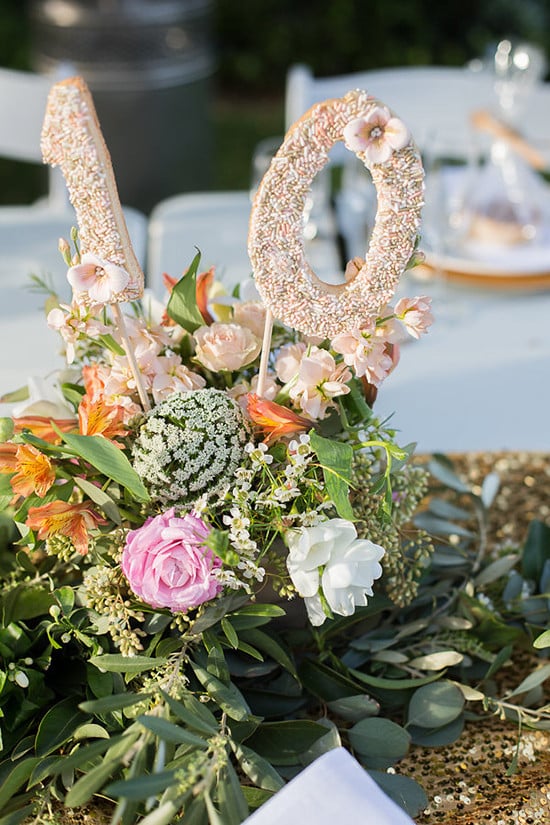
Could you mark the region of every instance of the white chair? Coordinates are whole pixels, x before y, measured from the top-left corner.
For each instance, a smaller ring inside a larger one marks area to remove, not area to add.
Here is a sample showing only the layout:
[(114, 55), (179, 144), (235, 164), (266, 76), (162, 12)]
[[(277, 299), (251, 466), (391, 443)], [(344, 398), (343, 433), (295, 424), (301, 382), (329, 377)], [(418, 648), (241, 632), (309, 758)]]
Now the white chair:
[[(340, 97), (350, 90), (363, 89), (388, 106), (407, 125), (420, 149), (425, 147), (430, 135), (435, 128), (447, 131), (456, 130), (457, 140), (461, 134), (466, 140), (469, 130), (469, 116), (472, 109), (488, 107), (493, 103), (494, 97), (492, 81), (488, 74), (477, 74), (465, 68), (434, 66), (422, 66), (400, 67), (360, 72), (327, 77), (315, 77), (308, 66), (298, 64), (291, 67), (287, 75), (285, 98), (285, 119), (287, 128), (315, 103), (329, 98)], [(339, 146), (344, 153), (343, 143), (338, 145), (333, 152), (338, 160), (342, 160), (343, 154), (336, 154)]]
[[(47, 97), (53, 81), (47, 76), (29, 72), (0, 68), (0, 157), (43, 165), (40, 143), (40, 136), (46, 107)], [(61, 211), (65, 210), (69, 204), (65, 183), (59, 170), (49, 167), (48, 176), (48, 195), (45, 202), (49, 208)]]
[[(36, 164), (43, 165), (40, 141), (48, 94), (53, 83), (73, 73), (68, 65), (58, 69), (53, 77), (30, 72), (0, 68), (0, 157)], [(67, 188), (60, 169), (48, 166), (48, 194), (29, 206), (0, 207), (0, 227), (3, 241), (2, 250), (3, 254), (13, 258), (21, 251), (24, 255), (32, 254), (35, 259), (46, 232), (57, 230), (51, 240), (55, 250), (59, 235), (68, 236), (72, 225), (76, 224), (75, 214), (69, 200)], [(147, 217), (137, 210), (129, 207), (123, 207), (129, 232), (138, 260), (144, 266), (147, 229)]]
[[(151, 213), (149, 221), (146, 283), (158, 298), (164, 297), (164, 290), (162, 278), (163, 272), (179, 279), (190, 264), (197, 251), (201, 252), (201, 269), (216, 268), (216, 277), (230, 289), (251, 277), (252, 271), (247, 250), (247, 244), (251, 204), (249, 191), (208, 192), (186, 193), (168, 198), (157, 205)], [(322, 277), (331, 280), (339, 274), (340, 266), (336, 245), (333, 238), (319, 236), (306, 243), (306, 254), (315, 271)]]

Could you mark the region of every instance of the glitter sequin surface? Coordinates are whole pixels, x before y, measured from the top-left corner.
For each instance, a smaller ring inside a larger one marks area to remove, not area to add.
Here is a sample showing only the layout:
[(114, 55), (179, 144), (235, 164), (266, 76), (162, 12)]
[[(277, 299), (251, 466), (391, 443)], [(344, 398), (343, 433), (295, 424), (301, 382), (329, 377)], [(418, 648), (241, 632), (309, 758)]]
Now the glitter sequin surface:
[[(144, 282), (143, 273), (133, 250), (120, 204), (110, 158), (102, 136), (90, 93), (84, 81), (77, 77), (54, 84), (49, 94), (41, 141), (41, 145), (44, 161), (53, 166), (60, 166), (68, 187), (70, 199), (75, 209), (78, 224), (81, 253), (90, 252), (125, 269), (131, 277), (126, 289), (112, 297), (115, 302), (134, 300), (141, 296)], [(83, 302), (89, 300), (81, 293)]]
[(317, 277), (306, 260), (303, 239), (303, 216), (305, 200), (312, 180), (328, 161), (328, 154), (332, 146), (343, 139), (343, 128), (353, 119), (367, 115), (381, 103), (360, 90), (349, 93), (344, 97), (316, 104), (291, 128), (258, 189), (251, 213), (248, 250), (259, 292), (275, 318), (306, 334), (330, 338), (364, 324), (371, 316), (375, 316), (391, 298), (414, 249), (419, 225), (423, 194), (423, 169), (418, 151), (412, 142), (394, 152), (386, 163), (370, 164), (363, 153), (357, 153), (370, 171), (377, 191), (378, 211), (365, 263), (352, 282), (340, 285), (328, 285)]

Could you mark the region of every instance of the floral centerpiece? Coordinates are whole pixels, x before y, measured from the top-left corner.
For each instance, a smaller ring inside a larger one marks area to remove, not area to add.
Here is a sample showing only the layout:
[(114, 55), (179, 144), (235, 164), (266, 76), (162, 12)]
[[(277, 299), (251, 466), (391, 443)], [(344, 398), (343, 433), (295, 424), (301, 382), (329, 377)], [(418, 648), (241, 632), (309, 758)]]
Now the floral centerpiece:
[[(2, 717), (0, 804), (10, 821), (54, 822), (56, 801), (79, 807), (96, 795), (110, 801), (115, 823), (239, 823), (319, 754), (344, 742), (387, 792), (413, 814), (428, 804), (423, 788), (392, 768), (414, 742), (432, 744), (451, 741), (462, 731), (466, 698), (503, 713), (505, 705), (470, 687), (467, 672), (485, 661), (498, 670), (498, 658), (472, 591), (445, 603), (450, 577), (438, 580), (431, 529), (460, 512), (451, 505), (435, 519), (412, 523), (428, 487), (428, 472), (413, 460), (414, 445), (401, 445), (389, 422), (380, 421), (373, 408), (379, 386), (398, 363), (400, 341), (425, 334), (432, 320), (428, 298), (403, 298), (369, 315), (362, 326), (326, 339), (305, 334), (272, 318), (251, 281), (228, 293), (212, 271), (200, 272), (198, 254), (179, 282), (166, 275), (167, 301), (131, 293), (132, 276), (120, 262), (80, 248), (80, 237), (90, 229), (82, 226), (60, 244), (74, 298), (69, 303), (49, 294), (47, 324), (61, 336), (67, 365), (46, 384), (35, 381), (1, 423), (0, 489), (3, 518), (0, 710)], [(466, 546), (473, 533), (455, 526), (465, 543), (460, 562), (479, 574), (480, 555)], [(452, 488), (459, 484), (445, 462), (434, 471)], [(497, 645), (519, 632), (501, 623)], [(382, 113), (373, 124), (399, 126)], [(464, 632), (479, 625), (483, 630), (467, 639)], [(542, 717), (525, 711), (523, 721)]]

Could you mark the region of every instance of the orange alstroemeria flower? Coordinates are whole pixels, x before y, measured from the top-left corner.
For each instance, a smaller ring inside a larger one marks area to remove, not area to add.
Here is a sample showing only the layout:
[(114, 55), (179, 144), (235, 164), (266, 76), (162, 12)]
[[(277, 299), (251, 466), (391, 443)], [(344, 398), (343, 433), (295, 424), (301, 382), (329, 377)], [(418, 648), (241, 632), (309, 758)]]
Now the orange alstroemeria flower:
[(247, 397), (247, 406), (248, 414), (253, 423), (263, 432), (265, 443), (269, 445), (286, 435), (292, 435), (312, 429), (313, 422), (301, 416), (288, 408), (261, 397), (254, 393), (249, 393)]
[(26, 525), (36, 533), (39, 539), (45, 539), (60, 534), (70, 538), (76, 550), (84, 556), (88, 551), (88, 531), (94, 529), (100, 524), (106, 524), (105, 520), (92, 510), (89, 504), (85, 503), (69, 504), (62, 501), (55, 501), (44, 505), (29, 508)]
[(79, 426), (81, 435), (101, 435), (108, 439), (126, 435), (128, 431), (124, 424), (124, 408), (118, 405), (107, 405), (104, 399), (99, 397), (94, 400), (88, 395), (84, 395), (78, 408)]
[(14, 473), (17, 469), (17, 461), (16, 454), (18, 445), (9, 442), (0, 443), (0, 473)]
[(38, 416), (24, 416), (13, 419), (15, 434), (28, 430), (38, 437), (53, 444), (57, 444), (61, 442), (59, 435), (53, 428), (52, 423), (62, 432), (68, 432), (76, 430), (77, 424), (76, 420), (70, 419), (55, 419)]
[(83, 365), (82, 374), (83, 382), (86, 394), (94, 399), (103, 395), (105, 387), (105, 381), (100, 368), (98, 364)]
[(55, 471), (49, 458), (32, 445), (21, 444), (16, 447), (16, 473), (11, 479), (11, 484), (14, 494), (25, 497), (34, 493), (42, 498), (54, 484), (56, 477)]

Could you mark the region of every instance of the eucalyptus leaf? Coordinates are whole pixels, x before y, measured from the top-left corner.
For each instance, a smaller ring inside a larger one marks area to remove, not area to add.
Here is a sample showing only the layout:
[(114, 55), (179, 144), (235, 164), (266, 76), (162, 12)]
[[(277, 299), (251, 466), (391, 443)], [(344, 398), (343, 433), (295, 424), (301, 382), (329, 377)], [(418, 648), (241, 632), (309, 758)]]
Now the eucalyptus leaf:
[(546, 680), (550, 678), (550, 663), (537, 668), (521, 681), (521, 682), (512, 692), (508, 694), (508, 698), (525, 693), (544, 683)]
[(439, 671), (453, 666), (462, 662), (464, 658), (463, 654), (453, 650), (447, 650), (443, 651), (439, 651), (417, 657), (409, 661), (409, 667), (421, 670)]
[(274, 765), (296, 765), (300, 763), (300, 756), (318, 739), (326, 734), (326, 728), (315, 722), (307, 720), (291, 720), (264, 723), (247, 739), (247, 745)]
[(460, 525), (438, 517), (433, 515), (426, 510), (417, 514), (413, 519), (415, 526), (422, 529), (431, 534), (445, 536), (455, 535), (468, 538), (473, 538), (475, 534), (470, 530)]
[(245, 631), (241, 635), (242, 639), (272, 658), (296, 679), (298, 678), (294, 662), (288, 653), (277, 640), (274, 636), (260, 630), (251, 628)]
[(358, 680), (367, 684), (372, 687), (387, 690), (404, 690), (415, 689), (428, 684), (440, 678), (440, 673), (435, 673), (429, 676), (417, 678), (405, 678), (393, 679), (373, 676), (351, 668), (350, 671)]
[(469, 520), (472, 516), (471, 512), (450, 502), (445, 499), (438, 498), (434, 496), (430, 499), (428, 507), (430, 513), (437, 517), (447, 520)]
[(440, 481), (446, 486), (460, 493), (469, 493), (470, 489), (454, 471), (454, 467), (450, 459), (440, 454), (434, 454), (433, 458), (428, 464), (428, 471), (433, 477)]
[(421, 686), (412, 696), (408, 707), (407, 718), (407, 725), (413, 725), (424, 728), (439, 728), (450, 723), (461, 714), (464, 706), (464, 696), (457, 686), (447, 680), (441, 680), (437, 683)]
[(550, 629), (540, 634), (533, 642), (533, 646), (537, 649), (542, 649), (550, 647)]
[(542, 574), (546, 560), (550, 558), (550, 528), (547, 524), (535, 519), (530, 522), (522, 558), (522, 574), (524, 578), (533, 582), (538, 583)]
[(348, 732), (350, 744), (358, 755), (362, 764), (372, 769), (385, 769), (392, 766), (396, 761), (404, 757), (409, 749), (411, 738), (408, 732), (398, 724), (386, 718), (372, 717), (357, 722)]
[(425, 747), (439, 747), (449, 745), (457, 741), (463, 732), (464, 726), (464, 714), (462, 713), (452, 721), (447, 724), (437, 728), (426, 728), (413, 725), (408, 726), (407, 730), (411, 736), (411, 740), (413, 744)]
[(482, 483), (481, 494), (481, 500), (485, 508), (489, 509), (492, 505), (500, 488), (501, 479), (497, 472), (490, 472), (484, 479)]
[(475, 587), (479, 588), (498, 580), (508, 574), (517, 563), (520, 557), (519, 554), (513, 554), (513, 553), (502, 557), (492, 562), (479, 573), (474, 580)]
[(416, 781), (409, 777), (398, 774), (389, 774), (381, 771), (369, 770), (368, 773), (386, 794), (412, 817), (416, 816), (428, 807), (428, 799), (424, 790)]
[(350, 696), (328, 702), (328, 707), (331, 712), (337, 716), (347, 721), (356, 722), (362, 719), (377, 715), (380, 711), (380, 704), (374, 699), (367, 694), (361, 694)]
[(75, 730), (73, 736), (76, 741), (86, 739), (95, 739), (100, 738), (105, 739), (109, 739), (110, 736), (108, 731), (101, 725), (93, 723), (88, 723), (82, 725)]

